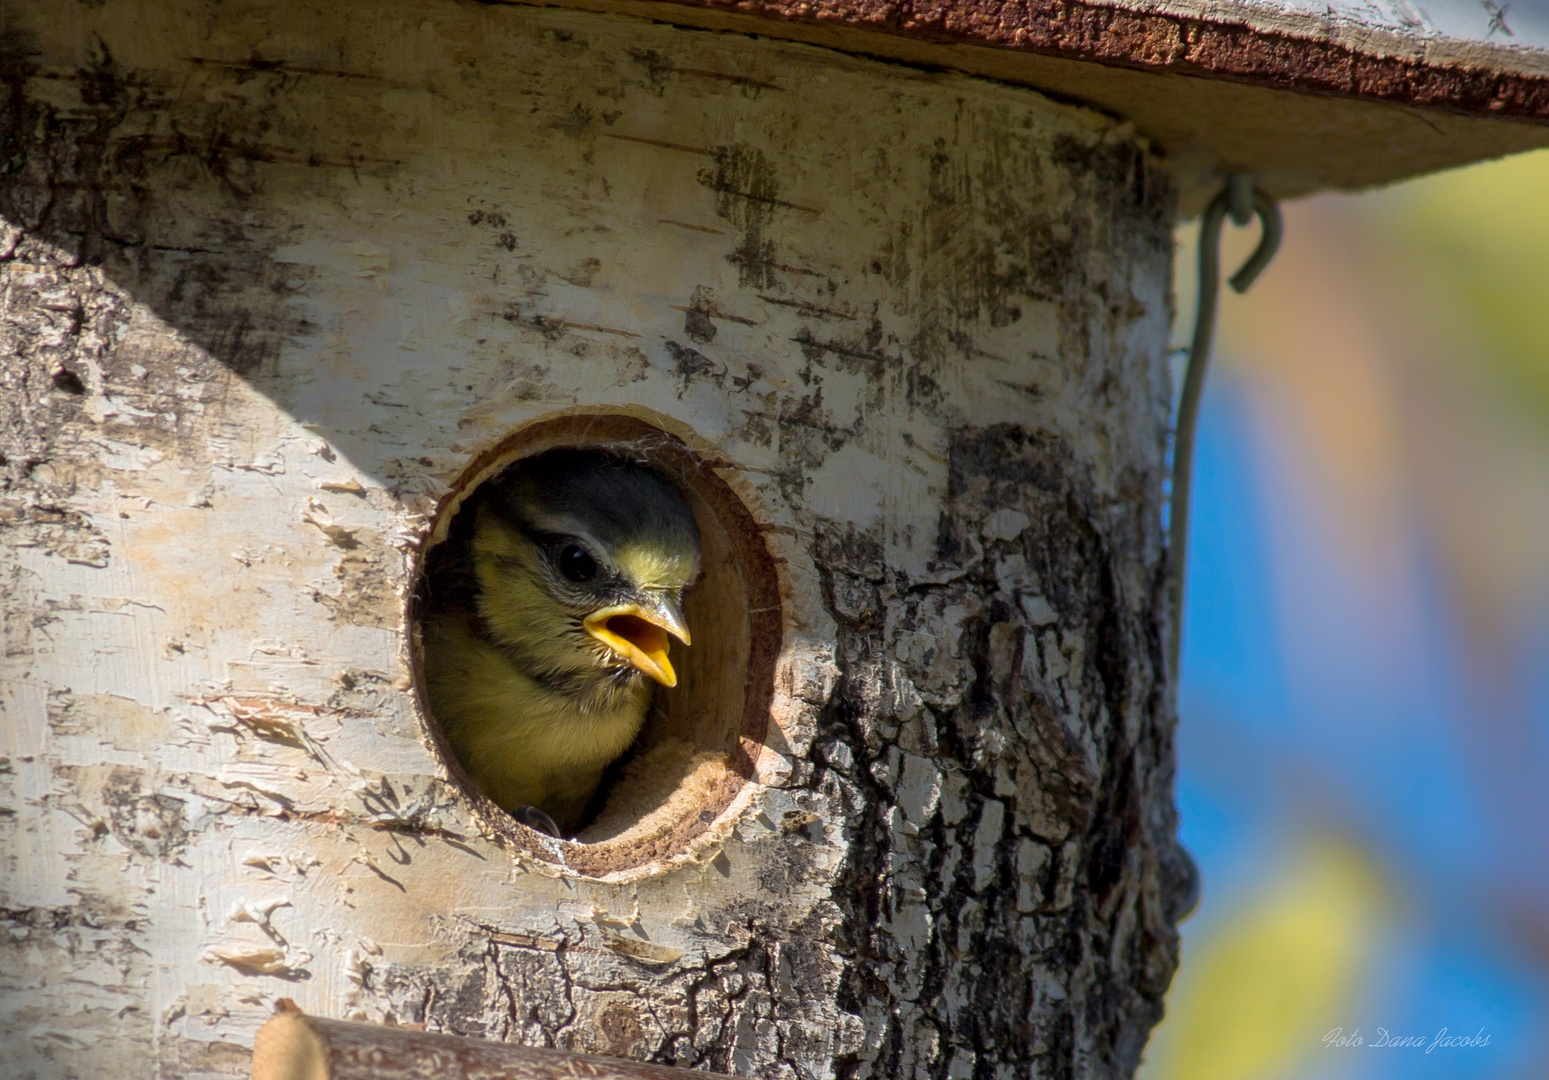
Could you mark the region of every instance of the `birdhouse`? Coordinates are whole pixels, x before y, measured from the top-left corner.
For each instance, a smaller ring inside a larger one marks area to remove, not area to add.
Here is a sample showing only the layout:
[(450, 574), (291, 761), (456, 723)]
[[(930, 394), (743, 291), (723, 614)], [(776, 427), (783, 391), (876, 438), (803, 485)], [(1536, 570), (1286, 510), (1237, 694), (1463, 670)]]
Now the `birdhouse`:
[[(1191, 869), (1175, 838), (1169, 545), (1164, 524), (1174, 401), (1167, 356), (1173, 223), (1210, 206), (1231, 174), (1264, 201), (1379, 183), (1549, 143), (1549, 27), (1503, 5), (1102, 2), (1039, 4), (602, 0), (546, 6), (430, 0), (322, 5), (283, 0), (5, 0), (0, 53), (4, 82), (0, 447), (5, 647), (0, 760), (0, 1061), (14, 1078), (247, 1077), (255, 1033), (284, 998), (327, 1022), (392, 1025), (391, 1054), (413, 1055), (419, 1031), (767, 1078), (1118, 1077), (1132, 1074), (1173, 973)], [(595, 662), (639, 700), (621, 749), (589, 751), (584, 812), (552, 829), (490, 782), (553, 756), (518, 738), (482, 750), (442, 705), (500, 682), (439, 657), (436, 619), (449, 612), (529, 689), (498, 699), (516, 723), (586, 725), (586, 709), (538, 723), (524, 694), (557, 694)], [(669, 502), (698, 571), (671, 597), (684, 623), (605, 623), (601, 573), (656, 597), (623, 554)], [(582, 506), (576, 476), (537, 469), (561, 450), (651, 479)], [(564, 633), (509, 634), (544, 603), (569, 613)], [(628, 648), (671, 659), (649, 680)], [(479, 547), (486, 524), (514, 546)]]

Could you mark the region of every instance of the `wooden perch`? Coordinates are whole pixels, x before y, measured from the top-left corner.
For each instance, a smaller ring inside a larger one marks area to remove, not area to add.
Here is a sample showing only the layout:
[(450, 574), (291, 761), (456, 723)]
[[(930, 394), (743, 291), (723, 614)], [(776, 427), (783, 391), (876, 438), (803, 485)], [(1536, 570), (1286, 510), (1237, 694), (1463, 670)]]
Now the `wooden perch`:
[(732, 1080), (721, 1074), (639, 1063), (615, 1058), (528, 1047), (382, 1025), (324, 1019), (307, 1015), (287, 999), (281, 1001), (276, 1015), (258, 1031), (254, 1047), (251, 1080), (708, 1080)]

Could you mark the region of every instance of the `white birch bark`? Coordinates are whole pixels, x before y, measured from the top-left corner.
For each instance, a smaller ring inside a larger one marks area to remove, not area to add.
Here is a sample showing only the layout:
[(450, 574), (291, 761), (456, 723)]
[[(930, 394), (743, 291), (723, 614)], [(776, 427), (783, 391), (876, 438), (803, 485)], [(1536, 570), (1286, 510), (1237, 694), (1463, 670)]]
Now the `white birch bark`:
[[(0, 1071), (14, 1078), (242, 1077), (253, 1034), (283, 995), (317, 1016), (371, 1020), (764, 1077), (1107, 1077), (1131, 1072), (1176, 961), (1171, 711), (1162, 678), (1162, 497), (1172, 188), (1164, 167), (1122, 123), (1021, 89), (753, 38), (680, 30), (620, 16), (423, 1), (358, 6), (144, 0), (137, 3), (7, 5), (0, 301), (0, 600), (5, 642), (0, 792)], [(408, 611), (417, 546), (468, 464), (526, 423), (576, 410), (631, 415), (681, 435), (757, 521), (779, 588), (767, 723), (748, 784), (732, 779), (676, 848), (579, 875), (512, 841), (454, 781), (415, 702)]]

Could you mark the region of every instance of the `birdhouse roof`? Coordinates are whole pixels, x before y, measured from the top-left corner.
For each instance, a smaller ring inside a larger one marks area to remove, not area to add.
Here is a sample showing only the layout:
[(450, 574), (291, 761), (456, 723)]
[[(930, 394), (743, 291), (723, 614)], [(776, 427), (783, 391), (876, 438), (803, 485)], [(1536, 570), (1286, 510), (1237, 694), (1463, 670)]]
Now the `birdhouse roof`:
[(1327, 188), (1360, 188), (1549, 144), (1549, 0), (1268, 0), (1256, 3), (1171, 0), (580, 0), (572, 6), (633, 13), (672, 23), (763, 34), (1010, 81), (1098, 107), (1129, 119), (1177, 164), (1184, 184), (1184, 210), (1196, 211), (1226, 171), (1248, 168), (1273, 195), (1289, 197)]

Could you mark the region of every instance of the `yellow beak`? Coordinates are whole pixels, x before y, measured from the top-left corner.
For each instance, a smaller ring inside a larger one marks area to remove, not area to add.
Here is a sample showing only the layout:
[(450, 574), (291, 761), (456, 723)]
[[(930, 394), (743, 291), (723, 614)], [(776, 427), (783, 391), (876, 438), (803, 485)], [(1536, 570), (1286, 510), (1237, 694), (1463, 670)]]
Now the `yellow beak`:
[(641, 603), (630, 603), (602, 609), (583, 620), (586, 630), (640, 671), (670, 689), (677, 684), (677, 676), (668, 658), (670, 635), (687, 645), (691, 643), (690, 634), (683, 616), (677, 605), (665, 599), (653, 598)]

